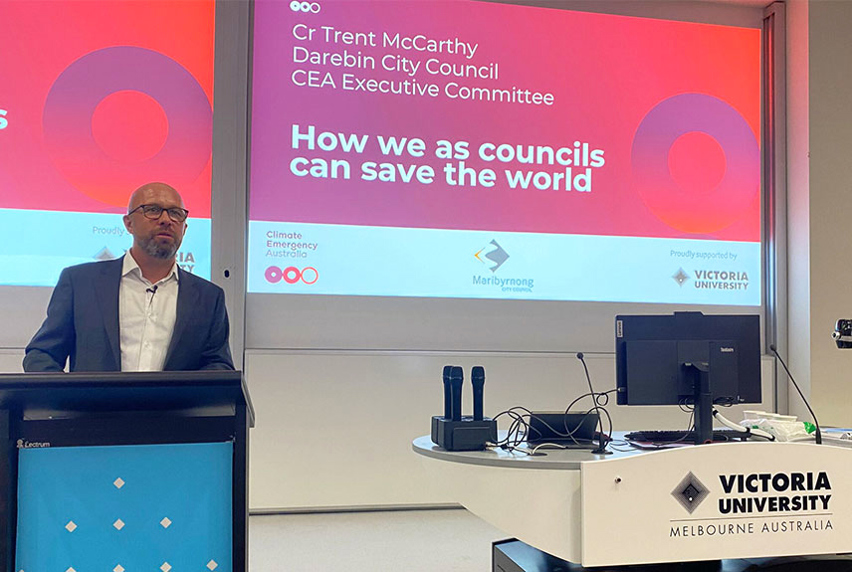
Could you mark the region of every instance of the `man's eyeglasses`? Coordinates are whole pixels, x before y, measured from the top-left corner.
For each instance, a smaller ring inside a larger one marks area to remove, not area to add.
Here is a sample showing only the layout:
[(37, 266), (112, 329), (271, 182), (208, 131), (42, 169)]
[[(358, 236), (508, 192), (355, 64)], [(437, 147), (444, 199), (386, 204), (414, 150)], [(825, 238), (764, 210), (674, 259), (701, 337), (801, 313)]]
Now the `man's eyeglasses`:
[(168, 209), (156, 204), (143, 204), (128, 212), (128, 216), (141, 209), (143, 216), (151, 220), (158, 220), (164, 211), (166, 211), (171, 221), (176, 222), (184, 222), (188, 216), (189, 211), (185, 209), (177, 207), (168, 208)]

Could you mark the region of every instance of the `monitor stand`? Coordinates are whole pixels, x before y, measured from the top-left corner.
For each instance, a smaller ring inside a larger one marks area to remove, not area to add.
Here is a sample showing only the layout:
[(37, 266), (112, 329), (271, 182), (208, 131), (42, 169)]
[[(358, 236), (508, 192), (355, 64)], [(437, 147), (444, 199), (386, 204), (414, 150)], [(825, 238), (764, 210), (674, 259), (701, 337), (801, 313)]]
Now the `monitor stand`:
[(709, 362), (686, 362), (681, 365), (686, 369), (686, 379), (691, 380), (694, 393), (695, 445), (711, 443), (713, 438), (712, 432), (713, 424), (713, 398), (711, 390)]

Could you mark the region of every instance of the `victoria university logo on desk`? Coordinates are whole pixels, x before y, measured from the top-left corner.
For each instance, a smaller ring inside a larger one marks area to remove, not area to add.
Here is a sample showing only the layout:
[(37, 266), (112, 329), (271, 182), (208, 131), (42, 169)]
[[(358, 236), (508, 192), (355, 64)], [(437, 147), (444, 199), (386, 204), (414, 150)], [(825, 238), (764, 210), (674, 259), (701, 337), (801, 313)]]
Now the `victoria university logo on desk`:
[(673, 497), (691, 514), (702, 503), (709, 494), (708, 490), (691, 471), (672, 492)]
[(669, 538), (678, 538), (773, 534), (810, 535), (834, 530), (832, 503), (834, 493), (828, 471), (788, 471), (718, 474), (717, 487), (713, 492), (690, 471), (670, 493), (691, 516), (709, 497), (713, 501), (699, 512), (702, 516), (670, 519)]

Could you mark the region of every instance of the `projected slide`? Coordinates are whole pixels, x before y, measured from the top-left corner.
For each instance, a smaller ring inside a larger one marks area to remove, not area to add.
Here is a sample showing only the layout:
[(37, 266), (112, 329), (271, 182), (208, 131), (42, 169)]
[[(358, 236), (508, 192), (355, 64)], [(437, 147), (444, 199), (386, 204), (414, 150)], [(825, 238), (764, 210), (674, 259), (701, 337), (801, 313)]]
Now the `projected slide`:
[(2, 86), (0, 93), (0, 278), (0, 285), (54, 285), (63, 266), (122, 255), (132, 242), (121, 221), (131, 192), (146, 182), (163, 181), (179, 189), (191, 214), (178, 261), (184, 269), (209, 278), (214, 25), (214, 1), (179, 2), (143, 1), (133, 2), (56, 0), (49, 2), (8, 2), (3, 4), (0, 43)]
[(759, 30), (475, 2), (406, 2), (356, 1), (284, 2), (257, 0), (255, 7), (252, 89), (249, 266), (249, 292), (760, 305)]

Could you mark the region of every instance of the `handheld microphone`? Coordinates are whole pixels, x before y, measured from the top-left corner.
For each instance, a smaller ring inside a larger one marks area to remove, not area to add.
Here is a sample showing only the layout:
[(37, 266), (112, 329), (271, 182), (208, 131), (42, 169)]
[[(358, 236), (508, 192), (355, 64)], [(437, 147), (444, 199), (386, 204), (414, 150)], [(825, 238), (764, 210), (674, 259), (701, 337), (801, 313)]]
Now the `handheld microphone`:
[(471, 382), (473, 389), (473, 417), (474, 421), (483, 421), (483, 400), (485, 380), (485, 372), (483, 366), (474, 366), (471, 371)]
[(449, 365), (445, 365), (442, 372), (444, 393), (444, 418), (448, 420), (452, 418), (452, 398), (451, 375), (453, 366)]
[(451, 417), (452, 421), (461, 421), (462, 400), (463, 368), (459, 366), (453, 366), (450, 374), (452, 392)]
[(815, 441), (817, 445), (822, 443), (821, 431), (816, 417), (808, 401), (805, 397), (784, 361), (779, 354), (774, 344), (770, 344), (769, 348), (779, 360), (800, 396), (810, 413), (814, 421), (814, 424), (816, 428), (815, 435)]

